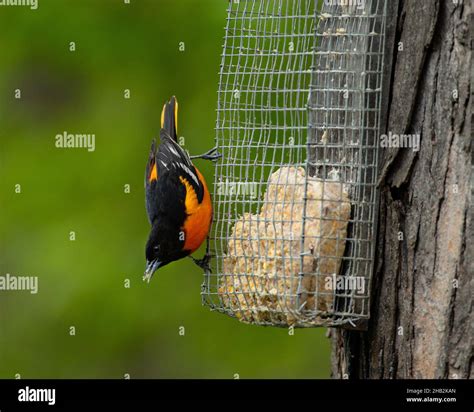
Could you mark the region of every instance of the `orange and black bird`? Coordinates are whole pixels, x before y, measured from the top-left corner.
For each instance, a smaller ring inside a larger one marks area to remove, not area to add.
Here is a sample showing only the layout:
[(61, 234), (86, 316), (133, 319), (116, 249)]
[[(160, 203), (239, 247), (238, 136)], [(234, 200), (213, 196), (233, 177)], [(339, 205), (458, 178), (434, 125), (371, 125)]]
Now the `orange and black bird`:
[[(146, 246), (146, 258), (147, 262), (144, 276), (144, 280), (149, 281), (155, 271), (169, 263), (190, 255), (197, 250), (207, 237), (212, 221), (212, 210), (211, 197), (203, 175), (199, 172), (190, 159), (199, 158), (210, 160), (217, 160), (220, 156), (215, 148), (200, 156), (189, 156), (177, 142), (178, 106), (177, 99), (173, 96), (164, 106), (161, 115), (161, 128), (159, 145), (153, 140), (149, 157), (146, 168), (145, 186), (146, 196), (146, 208), (151, 229)], [(209, 256), (208, 251), (202, 260), (192, 258), (201, 268), (208, 269)]]

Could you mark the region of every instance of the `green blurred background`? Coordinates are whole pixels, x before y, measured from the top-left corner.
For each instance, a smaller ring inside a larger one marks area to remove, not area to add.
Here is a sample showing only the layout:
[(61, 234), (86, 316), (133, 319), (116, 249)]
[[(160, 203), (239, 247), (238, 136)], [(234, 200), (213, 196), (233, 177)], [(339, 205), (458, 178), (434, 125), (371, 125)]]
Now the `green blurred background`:
[[(25, 378), (122, 378), (127, 373), (133, 378), (233, 378), (236, 373), (242, 378), (329, 378), (329, 345), (324, 329), (296, 330), (292, 337), (287, 330), (246, 325), (201, 306), (200, 287), (203, 280), (200, 270), (188, 258), (162, 268), (149, 285), (142, 282), (145, 244), (149, 228), (144, 207), (143, 177), (151, 139), (158, 135), (160, 113), (164, 100), (175, 94), (180, 102), (180, 131), (191, 153), (200, 153), (213, 146), (218, 75), (227, 4), (225, 0), (132, 0), (130, 5), (121, 0), (39, 0), (39, 9), (31, 10), (27, 7), (0, 7), (0, 174), (1, 178), (0, 275), (39, 276), (39, 291), (35, 296), (26, 291), (0, 291), (0, 378), (11, 378), (18, 374)], [(65, 132), (96, 134), (96, 150), (55, 148), (55, 136)], [(213, 165), (197, 161), (208, 182), (212, 182)], [(131, 99), (124, 99), (124, 89), (131, 89)], [(69, 51), (70, 42), (76, 42), (76, 52)], [(21, 99), (15, 99), (15, 89), (21, 89)], [(69, 241), (70, 231), (75, 231), (76, 241)], [(21, 184), (21, 194), (14, 193), (16, 184)], [(69, 335), (71, 325), (77, 330), (75, 336)], [(179, 42), (184, 42), (184, 51), (179, 50)], [(130, 279), (130, 288), (125, 287), (125, 279)], [(125, 185), (130, 185), (130, 193), (125, 193)], [(178, 334), (184, 326), (185, 336)]]

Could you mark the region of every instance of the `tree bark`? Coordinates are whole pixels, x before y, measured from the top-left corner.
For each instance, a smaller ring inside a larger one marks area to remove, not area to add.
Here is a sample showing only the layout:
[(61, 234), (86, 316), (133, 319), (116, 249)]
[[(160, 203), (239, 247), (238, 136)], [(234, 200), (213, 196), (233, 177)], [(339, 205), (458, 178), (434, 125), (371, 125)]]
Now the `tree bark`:
[(382, 154), (380, 180), (380, 206), (371, 316), (367, 332), (332, 329), (332, 375), (336, 378), (473, 378), (472, 308), (474, 261), (473, 239), (474, 235), (473, 208), (470, 201), (473, 188), (471, 152), (471, 46), (470, 41), (471, 1), (419, 0), (390, 0), (392, 9), (387, 38), (394, 51), (385, 62), (391, 73), (388, 77), (388, 109), (384, 124), (385, 133), (420, 135), (420, 151), (414, 151), (410, 148), (386, 149)]

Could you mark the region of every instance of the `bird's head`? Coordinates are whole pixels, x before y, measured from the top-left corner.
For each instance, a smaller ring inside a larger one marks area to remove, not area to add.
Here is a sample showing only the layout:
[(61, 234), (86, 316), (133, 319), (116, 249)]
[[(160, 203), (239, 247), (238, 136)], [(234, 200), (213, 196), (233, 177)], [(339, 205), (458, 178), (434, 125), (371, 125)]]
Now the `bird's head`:
[(165, 265), (170, 262), (165, 261), (161, 258), (160, 247), (159, 245), (156, 231), (152, 229), (145, 249), (146, 255), (146, 267), (144, 275), (143, 280), (149, 282), (154, 272)]

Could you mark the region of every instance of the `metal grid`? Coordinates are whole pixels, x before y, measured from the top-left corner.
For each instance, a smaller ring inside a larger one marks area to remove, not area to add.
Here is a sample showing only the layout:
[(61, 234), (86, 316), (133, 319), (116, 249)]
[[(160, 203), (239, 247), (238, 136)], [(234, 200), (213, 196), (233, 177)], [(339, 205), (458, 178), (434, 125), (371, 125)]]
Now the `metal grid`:
[(243, 322), (286, 327), (353, 325), (369, 317), (371, 279), (374, 255), (376, 214), (378, 201), (376, 185), (381, 104), (386, 0), (341, 0), (337, 1), (295, 0), (234, 0), (229, 3), (219, 82), (216, 133), (216, 143), (223, 157), (216, 165), (213, 193), (214, 205), (214, 221), (209, 243), (212, 273), (206, 273), (202, 291), (203, 302), (215, 310), (236, 317)]

